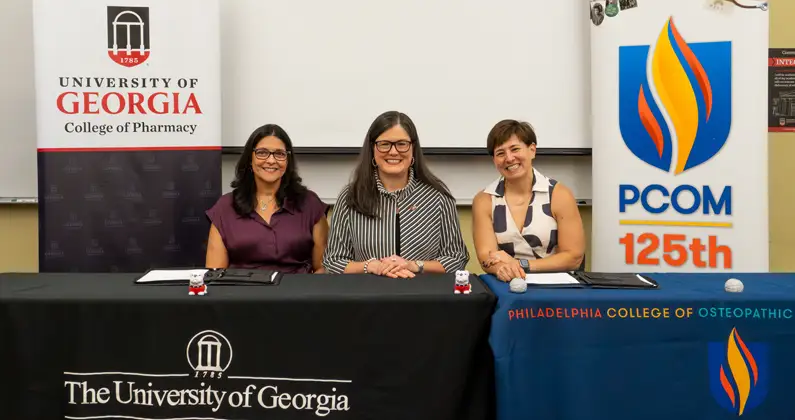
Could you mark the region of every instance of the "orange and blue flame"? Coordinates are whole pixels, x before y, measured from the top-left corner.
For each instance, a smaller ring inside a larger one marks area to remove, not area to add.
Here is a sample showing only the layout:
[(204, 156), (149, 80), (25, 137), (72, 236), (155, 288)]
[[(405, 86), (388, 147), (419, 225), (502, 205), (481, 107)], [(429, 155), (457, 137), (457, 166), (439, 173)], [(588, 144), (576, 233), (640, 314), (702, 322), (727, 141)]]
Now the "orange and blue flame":
[(757, 406), (763, 401), (767, 393), (768, 374), (767, 363), (767, 346), (755, 343), (746, 344), (734, 327), (729, 334), (727, 342), (710, 343), (709, 353), (710, 381), (712, 394), (721, 406), (740, 416)]
[(655, 167), (678, 174), (704, 163), (717, 154), (726, 142), (731, 127), (731, 42), (686, 43), (674, 23), (671, 17), (665, 23), (655, 43), (651, 45), (619, 47), (619, 126), (625, 144), (638, 158)]

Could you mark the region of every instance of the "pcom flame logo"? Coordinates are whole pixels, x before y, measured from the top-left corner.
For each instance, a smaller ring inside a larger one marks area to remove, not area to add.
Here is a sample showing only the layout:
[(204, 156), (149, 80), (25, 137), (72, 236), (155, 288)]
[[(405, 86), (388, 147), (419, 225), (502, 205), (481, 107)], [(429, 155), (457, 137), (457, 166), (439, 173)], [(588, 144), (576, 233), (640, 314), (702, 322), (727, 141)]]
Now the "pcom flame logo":
[(768, 382), (769, 378), (767, 345), (760, 343), (745, 343), (734, 327), (728, 337), (728, 342), (721, 342), (709, 343), (709, 364), (710, 388), (713, 396), (720, 406), (740, 416), (761, 404), (767, 395)]
[(632, 153), (645, 162), (664, 171), (679, 174), (706, 162), (719, 152), (728, 138), (731, 124), (731, 42), (687, 43), (674, 24), (673, 18), (668, 18), (654, 45), (626, 46), (619, 48), (619, 125), (624, 142)]

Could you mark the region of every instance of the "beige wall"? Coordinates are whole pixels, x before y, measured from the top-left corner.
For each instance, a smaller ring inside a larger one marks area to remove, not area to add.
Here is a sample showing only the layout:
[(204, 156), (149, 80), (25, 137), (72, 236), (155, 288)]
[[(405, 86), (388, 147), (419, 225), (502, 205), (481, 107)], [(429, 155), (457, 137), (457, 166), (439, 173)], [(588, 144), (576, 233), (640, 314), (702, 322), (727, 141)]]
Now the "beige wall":
[(0, 205), (0, 272), (18, 271), (25, 272), (34, 272), (38, 270), (37, 246), (38, 242), (38, 218), (36, 205)]
[[(769, 133), (769, 219), (770, 267), (771, 271), (786, 271), (795, 272), (795, 218), (792, 213), (795, 209), (795, 187), (792, 180), (795, 179), (795, 166), (790, 162), (795, 155), (795, 133)], [(789, 0), (771, 0), (770, 39), (770, 48), (795, 48), (795, 28), (792, 24), (791, 18), (795, 15), (795, 1)]]
[[(792, 214), (795, 209), (795, 187), (792, 180), (795, 179), (795, 166), (790, 163), (795, 154), (795, 133), (770, 133), (769, 138), (769, 211), (770, 271), (795, 271), (795, 218)], [(38, 270), (37, 253), (38, 234), (37, 217), (37, 207), (33, 205), (0, 205), (0, 272), (18, 271), (23, 272), (34, 272)], [(795, 27), (791, 27), (791, 16), (795, 16), (795, 0), (771, 0), (771, 13), (770, 48), (795, 48)], [(468, 269), (474, 272), (480, 271), (476, 261), (471, 232), (471, 209), (460, 206), (460, 214), (466, 240), (472, 257)], [(589, 244), (591, 228), (591, 208), (581, 208)], [(590, 252), (588, 252), (586, 261), (590, 261)], [(748, 147), (755, 147), (749, 143)]]

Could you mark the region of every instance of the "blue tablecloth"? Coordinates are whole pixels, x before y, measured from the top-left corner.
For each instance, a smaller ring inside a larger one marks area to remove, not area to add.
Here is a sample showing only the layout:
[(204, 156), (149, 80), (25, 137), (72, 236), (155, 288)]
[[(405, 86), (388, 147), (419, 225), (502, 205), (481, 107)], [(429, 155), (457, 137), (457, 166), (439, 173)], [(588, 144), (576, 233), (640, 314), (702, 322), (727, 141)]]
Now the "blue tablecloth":
[[(650, 274), (661, 286), (656, 290), (575, 289), (528, 288), (525, 294), (511, 293), (508, 286), (489, 275), (480, 276), (498, 297), (498, 306), (493, 318), (490, 341), (495, 357), (498, 420), (677, 420), (735, 419), (741, 410), (743, 419), (795, 419), (795, 274), (734, 274)], [(742, 293), (724, 292), (724, 282), (730, 277), (741, 279), (745, 285)]]

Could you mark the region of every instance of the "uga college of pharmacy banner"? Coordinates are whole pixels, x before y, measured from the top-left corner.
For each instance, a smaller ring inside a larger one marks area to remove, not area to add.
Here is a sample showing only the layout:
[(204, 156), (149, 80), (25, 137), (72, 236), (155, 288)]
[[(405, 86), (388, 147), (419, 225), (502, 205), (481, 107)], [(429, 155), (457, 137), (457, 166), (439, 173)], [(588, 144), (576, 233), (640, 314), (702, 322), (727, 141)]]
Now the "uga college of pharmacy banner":
[(624, 1), (590, 1), (591, 23), (593, 162), (593, 270), (598, 271), (627, 272), (663, 272), (768, 271), (767, 91), (768, 4), (757, 0), (727, 1), (704, 0)]
[(39, 256), (41, 272), (66, 271), (140, 271), (155, 267), (203, 265), (209, 225), (203, 212), (221, 196), (221, 132), (219, 4), (217, 0), (143, 0), (129, 1), (77, 0), (34, 0), (35, 73), (38, 141)]

